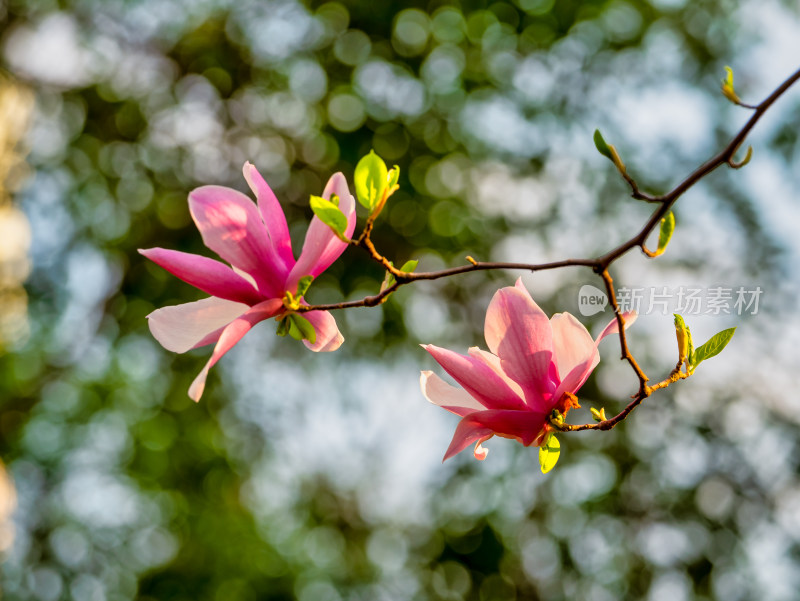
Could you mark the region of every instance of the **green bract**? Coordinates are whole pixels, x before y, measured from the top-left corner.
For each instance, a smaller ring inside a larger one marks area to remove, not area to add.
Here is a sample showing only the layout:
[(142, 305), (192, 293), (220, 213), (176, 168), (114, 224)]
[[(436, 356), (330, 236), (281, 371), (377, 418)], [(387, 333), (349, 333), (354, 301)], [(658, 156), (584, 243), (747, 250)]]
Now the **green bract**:
[(560, 444), (557, 439), (552, 433), (547, 438), (544, 444), (540, 447), (539, 454), (539, 461), (542, 473), (548, 473), (556, 464), (560, 455)]

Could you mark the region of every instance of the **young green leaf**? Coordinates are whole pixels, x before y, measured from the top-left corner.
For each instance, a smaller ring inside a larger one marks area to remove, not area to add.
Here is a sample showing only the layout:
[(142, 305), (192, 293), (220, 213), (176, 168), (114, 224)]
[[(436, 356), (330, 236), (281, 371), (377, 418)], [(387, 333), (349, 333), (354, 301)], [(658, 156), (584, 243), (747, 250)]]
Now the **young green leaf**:
[(722, 83), (722, 92), (724, 96), (734, 103), (739, 104), (740, 100), (738, 96), (735, 92), (734, 86), (733, 73), (732, 69), (728, 66), (725, 67), (726, 72), (726, 76)]
[(554, 435), (550, 434), (543, 445), (539, 448), (539, 462), (542, 473), (548, 473), (556, 464), (559, 458), (560, 452), (560, 444)]
[[(289, 334), (299, 340), (306, 339), (313, 345), (316, 341), (316, 332), (313, 326), (309, 320), (301, 315), (293, 312), (289, 317), (291, 321)], [(301, 337), (299, 338), (295, 335), (295, 331)]]
[(345, 240), (345, 231), (347, 227), (347, 218), (335, 204), (321, 197), (315, 196), (311, 196), (310, 205), (314, 213), (325, 225), (329, 226), (340, 239)]
[(590, 408), (590, 412), (595, 422), (601, 422), (606, 420), (604, 408), (602, 408), (599, 410), (595, 408)]
[(358, 201), (371, 212), (381, 200), (388, 185), (388, 173), (387, 168), (383, 160), (375, 154), (374, 150), (371, 150), (369, 154), (362, 158), (358, 163), (355, 169), (354, 175), (354, 179)]
[(657, 253), (662, 254), (665, 250), (671, 238), (675, 228), (675, 218), (673, 212), (669, 211), (665, 217), (661, 219)]
[(723, 81), (723, 85), (729, 85), (732, 89), (734, 85), (733, 72), (732, 68), (725, 65), (726, 77)]
[(308, 275), (301, 278), (298, 282), (296, 297), (298, 298), (304, 296), (309, 288), (315, 277)]
[(413, 273), (418, 265), (418, 260), (409, 260), (403, 264), (400, 270), (406, 273)]
[(400, 173), (400, 169), (398, 165), (394, 165), (392, 170), (390, 170), (387, 177), (388, 181), (388, 187), (391, 191), (396, 185), (397, 187)]
[(595, 145), (598, 151), (603, 155), (612, 160), (613, 160), (613, 156), (609, 147), (605, 141), (599, 129), (596, 129), (593, 137)]
[(736, 329), (737, 328), (733, 327), (722, 331), (718, 333), (701, 346), (694, 350), (693, 356), (691, 360), (691, 365), (692, 369), (696, 368), (702, 361), (713, 357), (719, 354), (725, 347), (731, 339)]

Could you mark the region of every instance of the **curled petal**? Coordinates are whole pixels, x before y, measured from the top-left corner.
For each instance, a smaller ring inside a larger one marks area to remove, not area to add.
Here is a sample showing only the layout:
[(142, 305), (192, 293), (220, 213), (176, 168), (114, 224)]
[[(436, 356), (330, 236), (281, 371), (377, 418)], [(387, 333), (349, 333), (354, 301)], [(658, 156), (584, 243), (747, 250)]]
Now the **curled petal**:
[(218, 261), (203, 256), (159, 248), (139, 249), (139, 253), (191, 285), (215, 297), (227, 300), (250, 305), (258, 303), (263, 299), (254, 286), (237, 274), (228, 266)]
[(309, 320), (313, 326), (316, 333), (316, 339), (313, 345), (307, 339), (302, 342), (311, 350), (315, 352), (328, 352), (337, 350), (344, 341), (344, 336), (340, 333), (333, 315), (327, 311), (311, 311), (302, 314), (302, 316)]
[[(330, 227), (325, 224), (315, 215), (310, 223), (299, 259), (291, 271), (286, 283), (286, 289), (294, 292), (300, 278), (309, 275), (316, 277), (326, 269), (340, 256), (347, 246), (333, 232)], [(349, 190), (344, 176), (340, 173), (336, 173), (330, 178), (323, 192), (323, 198), (329, 200), (334, 193), (339, 199), (339, 208), (347, 218), (347, 227), (344, 235), (349, 238), (355, 229), (355, 201)]]
[(443, 462), (452, 457), (460, 452), (472, 443), (478, 441), (478, 445), (482, 441), (487, 439), (493, 435), (491, 430), (472, 418), (472, 414), (463, 418), (459, 423), (449, 446), (443, 458)]
[(552, 333), (549, 320), (545, 314), (532, 299), (519, 280), (516, 286), (503, 288), (497, 291), (490, 302), (485, 321), (485, 337), (490, 351), (500, 358), (502, 370), (522, 387), (530, 404), (542, 397), (548, 398), (555, 388), (557, 377), (553, 363), (553, 346)]
[(157, 309), (148, 316), (148, 324), (152, 334), (165, 349), (178, 353), (183, 353), (193, 348), (215, 341), (214, 334), (218, 336), (221, 329), (248, 310), (248, 305), (218, 298), (210, 297), (199, 301)]
[(474, 456), (477, 460), (483, 461), (488, 454), (488, 450), (481, 445), (493, 436), (487, 436), (480, 439), (476, 444), (473, 452)]
[(195, 401), (199, 401), (204, 391), (205, 384), (209, 370), (226, 353), (257, 323), (274, 316), (283, 309), (282, 301), (278, 299), (269, 299), (250, 308), (226, 326), (219, 337), (211, 357), (191, 385), (188, 394)]
[(486, 408), (473, 398), (463, 389), (454, 387), (447, 383), (431, 371), (422, 371), (420, 379), (421, 390), (428, 401), (462, 417), (476, 411), (481, 411)]
[(424, 349), (428, 351), (434, 358), (464, 389), (471, 396), (485, 407), (492, 409), (526, 409), (525, 402), (495, 373), (493, 369), (481, 360), (471, 356), (465, 356), (455, 352), (432, 345), (423, 345)]
[(252, 163), (246, 162), (243, 167), (243, 174), (249, 186), (257, 198), (258, 207), (269, 235), (270, 241), (278, 256), (283, 262), (288, 272), (295, 263), (292, 251), (290, 235), (285, 215), (281, 206), (275, 195), (267, 183)]
[(251, 275), (257, 283), (262, 296), (283, 297), (287, 268), (278, 256), (269, 239), (268, 234), (257, 208), (247, 196), (235, 190), (220, 186), (203, 186), (192, 191), (189, 196), (190, 212), (202, 236), (205, 245), (233, 266)]

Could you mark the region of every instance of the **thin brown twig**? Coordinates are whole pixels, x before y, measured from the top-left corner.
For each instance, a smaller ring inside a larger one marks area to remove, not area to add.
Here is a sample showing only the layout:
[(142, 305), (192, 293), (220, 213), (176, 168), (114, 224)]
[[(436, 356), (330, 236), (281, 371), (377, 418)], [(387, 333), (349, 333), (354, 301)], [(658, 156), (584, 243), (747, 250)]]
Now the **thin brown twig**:
[(627, 417), (640, 403), (654, 392), (687, 377), (691, 374), (680, 370), (680, 364), (663, 380), (651, 386), (647, 385), (648, 379), (628, 347), (623, 318), (619, 310), (612, 278), (608, 270), (611, 264), (634, 248), (638, 248), (650, 258), (659, 255), (646, 247), (646, 240), (682, 195), (702, 179), (722, 165), (739, 168), (746, 164), (749, 157), (738, 163), (733, 157), (750, 132), (766, 112), (800, 77), (799, 68), (759, 104), (753, 105), (737, 102), (739, 106), (753, 110), (753, 114), (722, 150), (699, 166), (667, 193), (660, 196), (655, 196), (642, 192), (637, 183), (624, 168), (618, 171), (630, 187), (632, 197), (659, 205), (638, 233), (605, 254), (594, 258), (567, 259), (542, 263), (483, 262), (467, 257), (469, 264), (437, 271), (412, 273), (400, 271), (376, 249), (371, 238), (376, 212), (368, 218), (363, 231), (357, 239), (351, 240), (351, 244), (364, 248), (371, 257), (395, 277), (395, 282), (376, 295), (353, 301), (298, 307), (298, 312), (375, 306), (384, 302), (401, 286), (420, 280), (435, 280), (460, 274), (486, 270), (517, 269), (533, 272), (570, 267), (589, 267), (602, 278), (618, 323), (621, 358), (627, 361), (639, 380), (639, 390), (628, 405), (614, 417), (592, 424), (573, 425), (551, 422), (552, 427), (562, 431), (610, 430)]

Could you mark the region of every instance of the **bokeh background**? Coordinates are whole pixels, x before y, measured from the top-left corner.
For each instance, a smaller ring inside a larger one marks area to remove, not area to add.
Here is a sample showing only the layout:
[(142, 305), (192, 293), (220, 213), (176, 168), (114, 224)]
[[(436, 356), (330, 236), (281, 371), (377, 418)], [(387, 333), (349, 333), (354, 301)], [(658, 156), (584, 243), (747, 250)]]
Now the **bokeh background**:
[[(300, 2), (295, 0), (5, 0), (0, 3), (0, 177), (0, 474), (0, 583), (3, 599), (52, 601), (459, 600), (791, 600), (800, 598), (800, 406), (797, 358), (800, 239), (800, 89), (788, 93), (753, 132), (754, 160), (743, 171), (719, 170), (689, 192), (676, 207), (678, 228), (666, 256), (652, 262), (633, 252), (612, 269), (620, 286), (762, 287), (758, 314), (685, 316), (700, 341), (726, 327), (740, 327), (729, 348), (689, 380), (656, 395), (614, 432), (563, 435), (561, 463), (546, 477), (539, 472), (536, 449), (493, 438), (487, 460), (478, 464), (467, 451), (443, 466), (440, 461), (458, 418), (426, 403), (418, 388), (418, 371), (436, 367), (419, 342), (463, 350), (483, 343), (482, 319), (491, 294), (521, 274), (488, 272), (406, 287), (382, 307), (337, 313), (347, 343), (334, 354), (314, 355), (263, 322), (215, 367), (199, 405), (185, 394), (210, 349), (177, 356), (163, 350), (147, 331), (145, 316), (156, 307), (196, 300), (201, 294), (143, 259), (135, 249), (159, 246), (209, 255), (190, 219), (185, 198), (192, 187), (213, 182), (246, 190), (240, 167), (248, 159), (256, 165), (282, 200), (298, 250), (310, 215), (308, 200), (337, 169), (351, 179), (354, 163), (371, 148), (402, 169), (401, 188), (379, 220), (374, 239), (395, 262), (416, 258), (425, 271), (464, 263), (464, 257), (534, 262), (599, 254), (639, 230), (650, 208), (629, 198), (613, 167), (593, 149), (591, 134), (599, 126), (645, 189), (663, 193), (724, 144), (749, 115), (718, 93), (725, 64), (734, 67), (739, 95), (757, 102), (800, 65), (800, 10), (795, 0), (523, 0), (490, 2), (474, 0)], [(603, 344), (603, 363), (584, 389), (573, 421), (589, 421), (589, 405), (619, 411), (637, 384), (612, 341)], [(375, 294), (384, 275), (361, 253), (351, 248), (308, 292), (314, 303)], [(630, 333), (631, 346), (652, 379), (666, 375), (676, 361), (671, 315), (643, 314)], [(567, 270), (522, 278), (545, 310), (577, 312), (579, 287), (598, 283), (588, 270)], [(596, 334), (609, 317), (607, 313), (584, 320)]]

